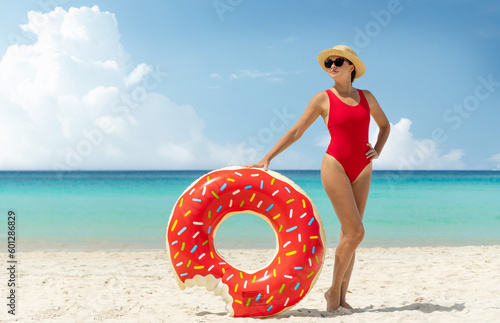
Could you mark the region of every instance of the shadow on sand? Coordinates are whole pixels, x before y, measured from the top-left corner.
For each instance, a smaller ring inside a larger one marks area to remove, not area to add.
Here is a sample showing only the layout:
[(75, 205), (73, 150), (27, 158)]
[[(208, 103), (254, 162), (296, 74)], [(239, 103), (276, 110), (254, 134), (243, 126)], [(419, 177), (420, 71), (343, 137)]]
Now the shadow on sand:
[[(335, 317), (341, 315), (350, 315), (359, 313), (370, 312), (376, 313), (380, 312), (416, 311), (417, 310), (425, 313), (440, 312), (463, 311), (465, 308), (464, 304), (455, 304), (451, 306), (443, 306), (430, 303), (415, 303), (399, 307), (374, 308), (373, 306), (351, 310), (343, 309), (342, 308), (335, 312), (319, 311), (321, 310), (302, 308), (292, 309), (278, 315), (269, 318), (280, 318), (301, 317)], [(226, 316), (228, 312), (211, 313), (213, 312), (204, 311), (196, 314), (198, 316), (213, 315), (222, 316)]]
[(350, 315), (359, 313), (370, 312), (376, 313), (377, 312), (388, 312), (409, 311), (413, 311), (417, 310), (425, 313), (429, 313), (437, 311), (440, 312), (463, 311), (465, 308), (464, 304), (455, 304), (451, 306), (443, 306), (430, 303), (420, 303), (415, 303), (399, 307), (374, 308), (373, 306), (351, 310), (345, 309), (342, 308), (334, 312), (320, 311), (316, 309), (310, 309), (304, 308), (292, 309), (276, 316), (276, 318), (287, 318), (292, 316), (297, 317), (333, 317), (341, 315)]

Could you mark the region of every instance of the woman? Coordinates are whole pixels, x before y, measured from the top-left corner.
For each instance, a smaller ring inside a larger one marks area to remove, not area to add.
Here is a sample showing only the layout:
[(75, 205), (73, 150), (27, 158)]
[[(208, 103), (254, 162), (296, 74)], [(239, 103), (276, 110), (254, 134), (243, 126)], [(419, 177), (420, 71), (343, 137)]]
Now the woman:
[[(379, 157), (389, 135), (390, 127), (388, 120), (374, 96), (367, 90), (359, 90), (352, 87), (352, 82), (365, 73), (365, 66), (352, 49), (341, 44), (323, 51), (318, 56), (318, 63), (336, 83), (331, 89), (316, 94), (311, 100), (301, 118), (277, 143), (261, 161), (248, 167), (259, 167), (267, 170), (271, 160), (293, 143), (298, 140), (310, 125), (321, 115), (331, 134), (331, 141), (321, 165), (321, 178), (323, 186), (332, 204), (341, 225), (340, 241), (336, 249), (332, 285), (325, 293), (328, 311), (334, 311), (341, 307), (352, 309), (345, 299), (355, 259), (355, 250), (364, 237), (364, 228), (362, 221), (370, 186), (372, 169), (371, 161)], [(380, 129), (375, 147), (368, 143), (368, 131), (371, 114)]]

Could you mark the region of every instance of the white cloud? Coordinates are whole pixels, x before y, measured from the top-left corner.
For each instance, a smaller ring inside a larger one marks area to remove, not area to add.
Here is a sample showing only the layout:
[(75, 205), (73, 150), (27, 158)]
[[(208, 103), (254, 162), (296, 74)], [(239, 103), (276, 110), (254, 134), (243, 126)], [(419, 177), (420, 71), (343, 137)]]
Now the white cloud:
[[(374, 167), (381, 169), (412, 170), (419, 169), (428, 170), (451, 169), (464, 169), (465, 165), (462, 159), (465, 153), (460, 149), (452, 149), (446, 153), (441, 151), (435, 141), (429, 138), (419, 139), (414, 138), (410, 130), (412, 123), (409, 119), (402, 118), (399, 122), (391, 126), (391, 133), (379, 159), (374, 163)], [(375, 143), (378, 133), (378, 129), (375, 122), (372, 120), (370, 128), (370, 141)]]
[(281, 75), (285, 72), (278, 70), (270, 72), (263, 72), (256, 70), (248, 70), (244, 69), (230, 75), (229, 79), (233, 79), (252, 78), (264, 78), (267, 80), (274, 79), (272, 78), (276, 75)]
[(257, 70), (253, 70), (243, 69), (230, 74), (225, 77), (220, 74), (216, 73), (210, 74), (209, 77), (214, 79), (231, 81), (235, 80), (239, 80), (247, 78), (256, 79), (263, 79), (267, 82), (280, 83), (284, 81), (283, 77), (278, 77), (279, 75), (300, 74), (304, 72), (300, 71), (295, 71), (285, 72), (279, 69), (272, 71), (268, 72), (264, 72)]
[(125, 78), (125, 85), (130, 86), (135, 85), (141, 82), (144, 77), (151, 72), (151, 67), (144, 63), (141, 63), (130, 73), (128, 77)]
[(488, 159), (498, 162), (500, 162), (500, 153), (495, 155), (494, 155)]
[(278, 74), (282, 74), (283, 73), (279, 71), (271, 72), (262, 72), (255, 70), (240, 70), (237, 75), (238, 75), (238, 78), (248, 77), (253, 78), (263, 77), (267, 77)]
[(291, 36), (290, 36), (286, 38), (281, 41), (291, 43), (296, 41), (297, 39), (297, 37)]
[[(391, 132), (388, 140), (385, 145), (380, 157), (374, 163), (374, 169), (414, 170), (462, 169), (466, 166), (461, 158), (464, 156), (464, 151), (460, 149), (453, 149), (446, 153), (442, 152), (434, 141), (428, 138), (420, 139), (414, 138), (410, 130), (412, 123), (408, 118), (401, 118), (401, 120), (395, 124), (391, 124)], [(370, 123), (370, 142), (374, 145), (376, 142), (378, 134), (378, 128), (376, 124), (372, 119)], [(327, 147), (330, 142), (330, 134), (316, 138), (316, 145), (324, 147)]]
[(487, 160), (492, 161), (496, 163), (496, 164), (493, 169), (496, 170), (500, 170), (500, 153), (499, 153), (495, 155), (494, 155)]
[(129, 58), (122, 46), (115, 15), (95, 7), (71, 8), (67, 11), (59, 7), (48, 13), (28, 12), (28, 23), (20, 27), (36, 35), (35, 43), (28, 45), (12, 45), (7, 49), (0, 62), (0, 157), (0, 169), (149, 169), (214, 168), (226, 165), (220, 156), (224, 156), (225, 160), (236, 158), (238, 154), (229, 146), (218, 145), (205, 138), (203, 132), (205, 124), (192, 106), (175, 103), (165, 96), (153, 91), (164, 75), (161, 71), (144, 63), (129, 68)]
[(275, 77), (271, 77), (273, 78), (267, 78), (266, 80), (267, 82), (276, 83), (282, 83), (284, 80), (281, 78)]

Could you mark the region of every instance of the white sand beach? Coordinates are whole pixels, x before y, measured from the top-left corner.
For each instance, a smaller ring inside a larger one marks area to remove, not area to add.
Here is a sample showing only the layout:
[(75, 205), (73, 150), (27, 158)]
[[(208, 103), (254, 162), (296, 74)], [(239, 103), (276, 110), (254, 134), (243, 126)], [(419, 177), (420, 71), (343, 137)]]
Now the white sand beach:
[[(0, 321), (37, 322), (211, 322), (256, 322), (253, 318), (232, 318), (227, 316), (223, 301), (204, 288), (198, 287), (180, 290), (173, 276), (166, 251), (132, 252), (96, 252), (26, 252), (17, 254), (18, 266), (17, 313), (15, 317), (7, 314), (7, 306), (3, 306), (0, 316)], [(349, 290), (348, 301), (356, 310), (340, 310), (335, 313), (326, 312), (323, 294), (329, 286), (332, 274), (334, 250), (329, 248), (326, 261), (318, 281), (306, 298), (290, 310), (273, 317), (269, 321), (286, 319), (287, 322), (498, 322), (500, 318), (500, 246), (470, 246), (466, 247), (365, 248), (360, 248), (357, 253), (357, 260)], [(239, 264), (266, 262), (272, 250), (225, 250)], [(2, 299), (8, 296), (6, 284), (8, 271), (2, 270)], [(7, 254), (3, 253), (6, 263)]]

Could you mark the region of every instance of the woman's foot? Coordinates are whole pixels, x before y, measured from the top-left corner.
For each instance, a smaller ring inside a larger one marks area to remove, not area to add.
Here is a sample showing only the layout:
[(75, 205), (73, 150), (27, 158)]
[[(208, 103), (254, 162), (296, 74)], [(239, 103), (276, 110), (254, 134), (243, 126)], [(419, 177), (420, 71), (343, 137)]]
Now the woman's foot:
[(330, 294), (330, 290), (327, 290), (324, 295), (325, 298), (327, 302), (327, 311), (329, 312), (333, 312), (335, 311), (341, 306), (340, 301), (340, 297), (338, 296), (332, 295)]
[(352, 310), (354, 308), (351, 306), (344, 300), (345, 301), (341, 301), (340, 303), (340, 307), (344, 307), (343, 308)]

